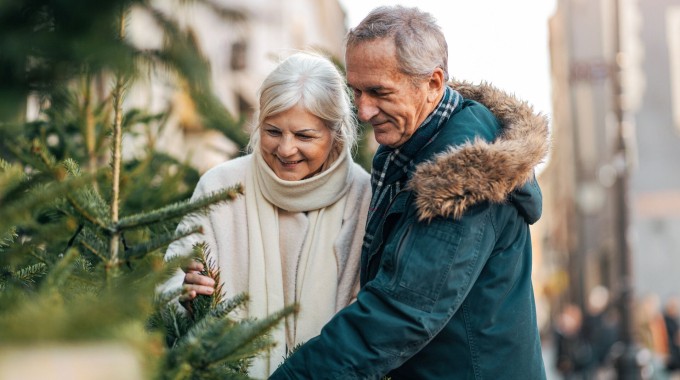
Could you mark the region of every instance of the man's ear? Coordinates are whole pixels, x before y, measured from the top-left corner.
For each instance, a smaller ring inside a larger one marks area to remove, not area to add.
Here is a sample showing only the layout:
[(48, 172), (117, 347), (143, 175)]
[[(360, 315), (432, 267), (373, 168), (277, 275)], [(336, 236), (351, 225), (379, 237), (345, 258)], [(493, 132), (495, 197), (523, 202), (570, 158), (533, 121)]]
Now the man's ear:
[(434, 102), (438, 100), (443, 91), (443, 86), (445, 85), (444, 74), (443, 70), (441, 68), (437, 67), (433, 72), (430, 77), (428, 83), (428, 102)]

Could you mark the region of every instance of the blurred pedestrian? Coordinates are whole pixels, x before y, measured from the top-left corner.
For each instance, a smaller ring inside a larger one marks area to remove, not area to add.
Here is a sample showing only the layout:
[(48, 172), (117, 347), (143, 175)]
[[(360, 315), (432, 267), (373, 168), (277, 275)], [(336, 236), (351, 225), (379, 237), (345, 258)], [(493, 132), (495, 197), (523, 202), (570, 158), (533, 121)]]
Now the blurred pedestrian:
[(592, 350), (592, 354), (590, 362), (588, 365), (588, 371), (590, 378), (598, 378), (598, 374), (602, 372), (610, 366), (609, 359), (611, 348), (618, 339), (618, 317), (615, 311), (610, 308), (610, 297), (608, 289), (604, 286), (598, 285), (589, 292), (586, 310), (583, 320), (582, 334), (584, 339), (590, 346)]
[(666, 368), (668, 372), (678, 374), (680, 371), (680, 333), (679, 329), (680, 309), (680, 297), (676, 296), (668, 298), (664, 307), (663, 316), (667, 334), (668, 344), (668, 356), (666, 362)]
[(580, 308), (574, 304), (566, 304), (556, 319), (555, 332), (556, 358), (556, 368), (565, 380), (583, 380), (587, 379), (587, 370), (592, 360), (592, 349), (583, 336), (583, 314)]
[(664, 318), (662, 313), (660, 300), (658, 295), (654, 293), (649, 293), (642, 298), (637, 306), (636, 320), (636, 333), (638, 342), (651, 353), (650, 379), (665, 379), (665, 364), (669, 353), (668, 338)]

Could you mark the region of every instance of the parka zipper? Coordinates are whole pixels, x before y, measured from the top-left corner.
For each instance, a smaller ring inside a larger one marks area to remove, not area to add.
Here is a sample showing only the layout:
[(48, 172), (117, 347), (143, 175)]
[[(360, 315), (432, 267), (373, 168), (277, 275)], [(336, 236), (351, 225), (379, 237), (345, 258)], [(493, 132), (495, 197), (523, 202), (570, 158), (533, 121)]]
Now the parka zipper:
[[(369, 258), (367, 264), (367, 269), (371, 269), (371, 265), (374, 259), (377, 254), (382, 248), (384, 244), (384, 240), (381, 237), (379, 245), (377, 246), (375, 250), (369, 250)], [(383, 215), (383, 219), (386, 218), (389, 211), (400, 194), (409, 190), (405, 189), (401, 189), (403, 190), (398, 191), (395, 196), (391, 199), (385, 212)], [(379, 230), (381, 235), (383, 234), (385, 220), (383, 220)], [(399, 247), (402, 243), (400, 240)], [(367, 282), (371, 280), (367, 278)], [(403, 235), (402, 238), (403, 240)]]

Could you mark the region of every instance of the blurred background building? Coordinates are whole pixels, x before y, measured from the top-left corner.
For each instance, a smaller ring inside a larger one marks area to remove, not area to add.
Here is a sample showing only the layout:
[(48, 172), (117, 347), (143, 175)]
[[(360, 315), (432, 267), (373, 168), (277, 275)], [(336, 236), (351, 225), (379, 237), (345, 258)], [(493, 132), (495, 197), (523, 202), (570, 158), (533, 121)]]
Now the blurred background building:
[[(315, 49), (336, 58), (340, 57), (346, 31), (344, 11), (337, 0), (220, 0), (213, 2), (229, 11), (229, 15), (221, 14), (212, 7), (201, 2), (173, 1), (157, 1), (161, 8), (179, 17), (183, 27), (191, 30), (211, 67), (213, 89), (218, 97), (236, 119), (248, 124), (256, 105), (256, 93), (265, 76), (273, 69), (279, 59), (299, 49)], [(161, 74), (151, 73), (148, 82), (142, 82), (131, 91), (127, 100), (129, 106), (136, 106), (160, 112), (170, 108), (169, 122), (162, 131), (156, 131), (157, 147), (182, 160), (188, 161), (201, 172), (237, 154), (237, 147), (218, 131), (204, 128), (193, 110), (190, 99), (182, 89), (182, 84)], [(154, 23), (142, 12), (132, 13), (128, 36), (138, 46), (158, 47), (163, 42), (159, 33), (153, 29)], [(128, 154), (135, 154), (134, 141), (127, 141)]]
[[(553, 101), (552, 133), (553, 145), (550, 161), (540, 178), (544, 194), (544, 217), (539, 223), (542, 264), (538, 270), (543, 293), (549, 298), (553, 313), (564, 303), (574, 303), (585, 308), (589, 291), (600, 285), (609, 289), (616, 302), (626, 288), (627, 275), (632, 272), (631, 286), (636, 300), (647, 294), (657, 294), (662, 300), (680, 291), (677, 279), (680, 268), (680, 173), (676, 167), (680, 158), (680, 1), (676, 0), (558, 0), (556, 12), (549, 22)], [(620, 141), (625, 142), (625, 149), (621, 150)]]

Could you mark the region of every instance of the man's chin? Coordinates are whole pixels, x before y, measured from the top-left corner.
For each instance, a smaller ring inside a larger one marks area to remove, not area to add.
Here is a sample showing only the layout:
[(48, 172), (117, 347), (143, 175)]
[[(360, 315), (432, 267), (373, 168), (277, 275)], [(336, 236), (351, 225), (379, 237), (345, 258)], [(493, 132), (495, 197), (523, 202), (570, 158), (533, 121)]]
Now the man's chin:
[(397, 140), (393, 138), (388, 138), (388, 136), (384, 136), (387, 138), (380, 138), (377, 134), (375, 137), (376, 142), (381, 145), (387, 146), (391, 148), (396, 148), (402, 145), (405, 141)]
[(384, 133), (374, 132), (374, 137), (377, 143), (381, 145), (391, 146), (391, 145), (395, 143), (394, 139), (387, 133)]

